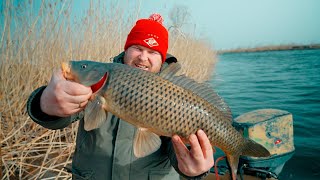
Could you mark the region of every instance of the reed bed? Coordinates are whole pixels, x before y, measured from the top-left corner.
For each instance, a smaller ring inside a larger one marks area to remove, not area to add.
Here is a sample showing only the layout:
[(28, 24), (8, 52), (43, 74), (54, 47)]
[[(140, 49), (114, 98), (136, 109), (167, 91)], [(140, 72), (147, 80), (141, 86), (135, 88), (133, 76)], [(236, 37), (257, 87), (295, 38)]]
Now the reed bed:
[(222, 50), (218, 51), (219, 54), (228, 53), (239, 53), (246, 52), (244, 53), (250, 52), (254, 52), (273, 51), (278, 51), (297, 50), (305, 50), (316, 49), (320, 49), (320, 44), (304, 44), (306, 45), (300, 44), (284, 44), (282, 45), (273, 45), (265, 46), (242, 48), (230, 49), (226, 50)]
[[(7, 0), (3, 2), (3, 9), (1, 9), (0, 50), (0, 107), (1, 179), (70, 179), (71, 175), (65, 171), (64, 167), (70, 165), (75, 145), (78, 124), (74, 123), (68, 127), (60, 130), (48, 130), (33, 122), (26, 113), (26, 102), (31, 92), (38, 87), (47, 84), (54, 68), (59, 68), (61, 61), (67, 61), (73, 59), (88, 59), (106, 62), (123, 50), (126, 36), (136, 19), (138, 6), (133, 11), (128, 11), (124, 5), (119, 6), (115, 3), (102, 1), (96, 2), (91, 1), (90, 5), (79, 19), (72, 16), (73, 5), (71, 1), (43, 1), (39, 5), (31, 1), (15, 2)], [(183, 36), (175, 34), (171, 36), (169, 48), (169, 52), (175, 55), (182, 64), (184, 73), (200, 81), (205, 81), (211, 76), (216, 60), (216, 52), (205, 43), (197, 40), (188, 35)], [(121, 12), (126, 12), (126, 16)]]

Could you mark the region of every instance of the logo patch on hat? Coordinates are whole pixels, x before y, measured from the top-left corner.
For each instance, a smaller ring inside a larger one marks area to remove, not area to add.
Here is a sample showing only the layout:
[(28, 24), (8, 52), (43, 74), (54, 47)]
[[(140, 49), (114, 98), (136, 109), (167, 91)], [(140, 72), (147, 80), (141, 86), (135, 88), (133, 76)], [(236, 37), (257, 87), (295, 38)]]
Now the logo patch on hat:
[(149, 47), (159, 46), (158, 42), (153, 38), (151, 37), (152, 38), (145, 39), (144, 42), (149, 45)]

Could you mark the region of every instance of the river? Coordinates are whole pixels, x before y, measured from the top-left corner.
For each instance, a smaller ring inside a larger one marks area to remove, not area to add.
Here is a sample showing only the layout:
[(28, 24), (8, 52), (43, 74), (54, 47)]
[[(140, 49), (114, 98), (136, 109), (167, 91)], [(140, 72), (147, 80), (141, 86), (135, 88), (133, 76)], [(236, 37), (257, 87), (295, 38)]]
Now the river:
[(231, 108), (234, 117), (250, 111), (265, 108), (272, 108), (284, 110), (290, 112), (293, 116), (294, 138), (295, 152), (293, 156), (285, 165), (280, 175), (280, 179), (320, 179), (320, 49), (316, 50), (301, 50), (279, 51), (254, 52), (246, 53), (231, 53), (218, 55), (219, 61), (216, 65), (215, 72), (211, 81), (215, 89), (225, 100)]

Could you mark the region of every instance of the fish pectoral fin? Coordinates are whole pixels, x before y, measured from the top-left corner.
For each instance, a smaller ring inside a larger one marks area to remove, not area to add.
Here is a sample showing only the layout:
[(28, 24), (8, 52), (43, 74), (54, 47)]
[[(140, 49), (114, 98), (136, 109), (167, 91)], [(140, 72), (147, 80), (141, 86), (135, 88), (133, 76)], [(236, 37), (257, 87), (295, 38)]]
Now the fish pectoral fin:
[(106, 119), (106, 112), (103, 107), (105, 103), (105, 99), (101, 96), (97, 96), (91, 101), (89, 101), (85, 109), (84, 116), (84, 129), (87, 131), (89, 131), (97, 128), (101, 126), (101, 125)]
[(135, 135), (133, 147), (134, 153), (135, 156), (139, 158), (144, 157), (151, 154), (159, 149), (161, 145), (161, 140), (159, 136), (145, 128), (138, 128), (138, 129)]

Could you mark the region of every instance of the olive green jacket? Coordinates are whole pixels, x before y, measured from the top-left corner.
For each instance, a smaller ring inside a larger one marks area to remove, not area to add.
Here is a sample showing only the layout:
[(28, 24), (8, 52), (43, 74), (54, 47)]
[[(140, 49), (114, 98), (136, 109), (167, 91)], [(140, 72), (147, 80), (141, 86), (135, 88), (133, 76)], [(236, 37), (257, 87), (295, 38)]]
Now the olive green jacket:
[[(136, 130), (136, 128), (108, 112), (105, 123), (100, 128), (89, 131), (84, 130), (83, 112), (78, 113), (70, 117), (64, 118), (50, 116), (44, 113), (40, 109), (40, 98), (45, 86), (35, 90), (28, 99), (27, 106), (27, 110), (32, 120), (46, 128), (53, 129), (61, 129), (80, 119), (76, 143), (76, 148), (74, 153), (71, 171), (73, 175), (73, 179), (86, 179), (109, 180), (127, 180), (131, 179), (135, 180), (154, 179), (163, 179), (167, 180), (179, 179), (179, 174), (189, 179), (201, 179), (206, 173), (197, 177), (187, 177), (180, 173), (177, 167), (177, 162), (170, 137), (161, 137), (162, 143), (161, 148), (152, 154), (142, 158), (136, 158), (133, 153), (133, 140)], [(115, 63), (123, 63), (123, 57), (124, 53), (122, 53), (113, 59)], [(171, 62), (176, 62), (175, 58), (171, 56), (167, 59), (162, 68)]]

